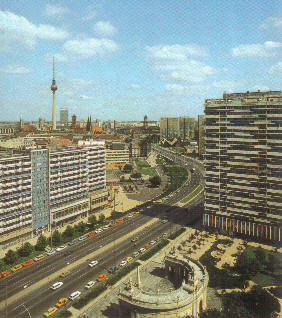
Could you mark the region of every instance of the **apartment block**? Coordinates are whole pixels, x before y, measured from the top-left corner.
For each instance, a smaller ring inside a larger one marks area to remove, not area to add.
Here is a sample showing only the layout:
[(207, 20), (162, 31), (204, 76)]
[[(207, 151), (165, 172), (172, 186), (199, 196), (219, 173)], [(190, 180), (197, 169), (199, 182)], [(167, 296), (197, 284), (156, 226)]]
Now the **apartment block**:
[(5, 242), (8, 244), (12, 241), (31, 236), (33, 231), (32, 224), (32, 187), (31, 164), (30, 156), (21, 155), (16, 156), (0, 156), (0, 246)]
[(104, 197), (100, 192), (106, 189), (105, 164), (105, 146), (103, 142), (94, 143), (77, 147), (67, 147), (50, 150), (45, 148), (31, 149), (17, 156), (5, 155), (0, 155), (0, 245), (9, 245), (45, 230), (57, 227), (66, 223), (73, 222), (88, 216), (90, 208), (90, 198), (99, 193)]
[(205, 116), (203, 115), (198, 115), (198, 153), (200, 158), (202, 159), (204, 155), (205, 151)]
[(160, 120), (160, 138), (162, 139), (166, 139), (170, 140), (176, 138), (180, 138), (183, 140), (190, 140), (195, 138), (195, 134), (196, 122), (194, 118), (188, 117), (161, 117)]
[(282, 190), (281, 183), (282, 143), (282, 130), (281, 126), (282, 110), (281, 91), (257, 92), (224, 94), (221, 99), (209, 99), (205, 101), (206, 130), (205, 145), (206, 150), (205, 159), (206, 180), (205, 199), (205, 212), (203, 216), (203, 224), (231, 234), (237, 233), (261, 239), (279, 241), (281, 240), (281, 200)]

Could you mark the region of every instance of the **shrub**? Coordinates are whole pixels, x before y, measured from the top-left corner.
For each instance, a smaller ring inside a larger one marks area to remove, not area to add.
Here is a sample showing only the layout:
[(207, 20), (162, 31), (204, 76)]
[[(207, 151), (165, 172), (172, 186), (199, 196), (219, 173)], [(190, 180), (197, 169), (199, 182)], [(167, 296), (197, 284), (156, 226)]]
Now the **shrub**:
[(5, 263), (9, 265), (13, 265), (19, 258), (18, 254), (15, 251), (11, 250), (7, 250), (9, 251), (5, 254), (4, 261)]
[(182, 227), (183, 228), (181, 228), (175, 232), (171, 234), (168, 238), (169, 239), (173, 240), (174, 239), (184, 232), (185, 232), (186, 229)]
[(153, 247), (140, 257), (141, 258), (139, 259), (144, 261), (149, 259), (150, 258), (165, 246), (170, 243), (169, 242), (168, 240), (163, 240), (155, 246)]
[(117, 272), (112, 276), (110, 277), (106, 283), (107, 286), (111, 286), (118, 282), (119, 280), (133, 270), (141, 264), (137, 262), (135, 262), (128, 265)]
[(84, 296), (82, 297), (73, 304), (73, 307), (77, 308), (75, 309), (80, 309), (90, 302), (90, 301), (94, 299), (107, 289), (108, 288), (104, 285), (106, 284), (102, 284), (100, 285), (99, 285), (93, 289)]
[(25, 244), (17, 250), (17, 254), (22, 257), (26, 257), (30, 255), (33, 252), (34, 248), (29, 242), (25, 242), (27, 243), (23, 243)]
[(35, 250), (40, 251), (44, 251), (46, 247), (48, 244), (46, 237), (42, 235), (40, 235), (37, 240), (37, 242), (35, 246)]

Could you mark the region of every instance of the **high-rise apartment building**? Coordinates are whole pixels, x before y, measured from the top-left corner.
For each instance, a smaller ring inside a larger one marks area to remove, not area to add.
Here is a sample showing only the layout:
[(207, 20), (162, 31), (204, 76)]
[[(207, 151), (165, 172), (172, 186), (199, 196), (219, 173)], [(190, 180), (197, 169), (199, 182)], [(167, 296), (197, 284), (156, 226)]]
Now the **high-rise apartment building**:
[(106, 188), (105, 167), (105, 147), (104, 142), (92, 142), (92, 144), (75, 147), (67, 147), (53, 150), (45, 149), (33, 149), (21, 155), (15, 156), (0, 156), (0, 245), (7, 245), (12, 244), (18, 239), (30, 237), (43, 229), (46, 230), (87, 216), (89, 211), (89, 200), (96, 192)]
[(281, 199), (282, 189), (281, 185), (282, 139), (282, 130), (281, 126), (282, 108), (281, 91), (269, 91), (267, 92), (255, 92), (224, 94), (222, 99), (209, 99), (205, 101), (206, 129), (206, 147), (205, 162), (206, 178), (205, 201), (205, 212), (203, 216), (203, 224), (207, 226), (220, 229), (232, 234), (238, 233), (269, 240), (281, 241)]
[(198, 115), (198, 153), (200, 158), (202, 159), (204, 155), (205, 151), (205, 116), (203, 115)]
[(68, 126), (68, 109), (60, 109), (60, 123), (66, 127)]
[(180, 138), (183, 140), (189, 140), (194, 139), (195, 135), (195, 131), (196, 123), (195, 119), (190, 117), (161, 117), (160, 120), (160, 138), (163, 139), (169, 139)]

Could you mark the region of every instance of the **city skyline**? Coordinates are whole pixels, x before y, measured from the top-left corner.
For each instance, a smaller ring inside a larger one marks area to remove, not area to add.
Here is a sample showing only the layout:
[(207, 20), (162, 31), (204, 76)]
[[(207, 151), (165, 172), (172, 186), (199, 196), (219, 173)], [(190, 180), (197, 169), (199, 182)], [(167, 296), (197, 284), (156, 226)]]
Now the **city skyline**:
[(162, 116), (187, 116), (196, 117), (203, 112), (205, 98), (214, 98), (222, 95), (223, 91), (232, 91), (279, 90), (281, 67), (281, 50), (282, 44), (279, 40), (282, 23), (279, 17), (281, 7), (278, 1), (272, 1), (272, 5), (258, 1), (241, 1), (224, 3), (217, 1), (212, 3), (179, 1), (175, 3), (169, 0), (162, 3), (151, 1), (116, 3), (108, 1), (100, 1), (82, 6), (77, 2), (71, 1), (51, 2), (39, 1), (35, 3), (30, 1), (12, 3), (4, 0), (0, 5), (1, 55), (0, 71), (2, 82), (0, 89), (1, 116), (0, 121), (18, 120), (21, 114), (25, 121), (37, 120), (40, 116), (51, 122), (52, 108), (52, 94), (49, 89), (52, 78), (52, 57), (55, 56), (56, 70), (56, 81), (60, 89), (56, 93), (56, 115), (58, 119), (60, 108), (67, 108), (70, 115), (74, 113), (80, 118), (86, 118), (88, 114), (103, 120), (113, 119), (122, 120), (141, 120), (146, 113), (149, 120), (158, 120)]

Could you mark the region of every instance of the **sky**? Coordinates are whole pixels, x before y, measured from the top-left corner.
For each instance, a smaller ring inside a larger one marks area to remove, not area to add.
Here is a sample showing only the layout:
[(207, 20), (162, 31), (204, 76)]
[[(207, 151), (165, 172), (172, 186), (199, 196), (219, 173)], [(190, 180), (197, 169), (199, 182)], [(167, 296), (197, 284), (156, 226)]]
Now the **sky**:
[(56, 95), (56, 116), (59, 121), (59, 108), (68, 108), (70, 116), (76, 113), (78, 120), (85, 119), (89, 116), (103, 120), (142, 120), (145, 114), (149, 120), (158, 120), (163, 116), (187, 116), (196, 117), (203, 112), (205, 98), (220, 98), (224, 92), (239, 92), (263, 90), (280, 90), (282, 69), (282, 6), (280, 1), (244, 0), (99, 0), (79, 0), (51, 1), (41, 0), (0, 0), (0, 121), (14, 121), (23, 116), (24, 121), (34, 121), (41, 117), (48, 121), (51, 121), (52, 95), (50, 88), (52, 77), (52, 56), (55, 56), (55, 76), (58, 88)]

